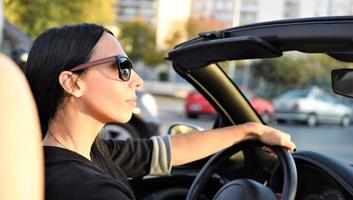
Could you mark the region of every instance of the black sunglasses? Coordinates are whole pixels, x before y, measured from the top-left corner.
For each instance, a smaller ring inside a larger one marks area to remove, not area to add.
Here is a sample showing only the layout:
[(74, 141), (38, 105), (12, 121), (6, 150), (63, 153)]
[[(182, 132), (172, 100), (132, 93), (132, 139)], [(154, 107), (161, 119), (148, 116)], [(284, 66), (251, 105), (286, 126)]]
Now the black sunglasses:
[(123, 81), (129, 81), (133, 67), (132, 62), (129, 58), (125, 57), (126, 56), (116, 55), (118, 56), (113, 56), (97, 60), (86, 63), (81, 64), (72, 68), (70, 71), (72, 72), (82, 70), (91, 67), (107, 63), (111, 62), (115, 62), (115, 64), (114, 65), (119, 74), (119, 78)]
[(331, 71), (331, 76), (332, 88), (335, 93), (348, 97), (352, 97), (353, 99), (353, 68), (343, 68), (339, 69), (335, 69)]

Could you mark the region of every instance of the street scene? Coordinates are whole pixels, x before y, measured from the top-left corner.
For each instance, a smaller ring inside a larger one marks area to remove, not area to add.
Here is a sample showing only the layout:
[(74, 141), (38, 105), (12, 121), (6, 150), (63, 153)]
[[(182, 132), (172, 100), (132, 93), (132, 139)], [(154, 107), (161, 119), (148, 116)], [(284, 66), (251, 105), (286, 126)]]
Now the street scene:
[[(280, 129), (290, 134), (297, 146), (297, 150), (309, 150), (318, 151), (325, 154), (338, 156), (336, 157), (346, 162), (353, 163), (353, 139), (352, 134), (353, 128), (352, 126), (344, 128), (336, 125), (320, 125), (314, 128), (303, 124), (280, 124), (274, 123), (269, 125), (271, 126)], [(156, 96), (156, 99), (158, 106), (159, 115), (161, 127), (160, 131), (162, 135), (168, 132), (168, 127), (176, 123), (184, 123), (198, 126), (207, 129), (211, 129), (216, 118), (215, 116), (204, 115), (197, 119), (188, 119), (184, 111), (184, 100), (176, 98), (161, 96)]]

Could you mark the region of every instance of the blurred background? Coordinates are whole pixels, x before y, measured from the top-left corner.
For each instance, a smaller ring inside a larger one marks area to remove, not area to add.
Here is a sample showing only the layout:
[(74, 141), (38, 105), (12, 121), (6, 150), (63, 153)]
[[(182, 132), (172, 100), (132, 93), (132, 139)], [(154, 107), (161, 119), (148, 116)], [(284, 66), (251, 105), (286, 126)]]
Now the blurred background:
[[(169, 51), (177, 44), (197, 36), (198, 33), (271, 20), (305, 17), (347, 15), (353, 15), (353, 0), (103, 0), (3, 0), (2, 36), (1, 51), (10, 57), (24, 69), (31, 42), (42, 32), (52, 27), (68, 24), (84, 22), (92, 22), (101, 24), (112, 30), (121, 43), (129, 57), (134, 61), (135, 69), (145, 81), (143, 89), (138, 92), (138, 105), (134, 111), (134, 115), (129, 124), (113, 124), (106, 127), (106, 133), (103, 137), (124, 139), (128, 137), (147, 137), (166, 134), (168, 127), (175, 122), (184, 122), (197, 125), (207, 129), (212, 127), (216, 112), (201, 95), (173, 71), (170, 63), (164, 59)], [(309, 56), (294, 52), (275, 60), (269, 59), (252, 61), (226, 62), (221, 64), (225, 72), (239, 85), (252, 105), (266, 123), (290, 133), (300, 149), (311, 149), (337, 155), (342, 159), (352, 162), (353, 149), (350, 145), (353, 141), (352, 117), (345, 114), (353, 111), (353, 100), (333, 95), (330, 88), (330, 70), (335, 67), (353, 67), (348, 63), (342, 63), (326, 56), (316, 55)], [(308, 102), (319, 107), (312, 106), (314, 116), (305, 120), (287, 118), (281, 113), (290, 111), (297, 112), (305, 108), (306, 99), (315, 95), (317, 102)], [(341, 121), (319, 120), (322, 113), (332, 113), (332, 107), (343, 106), (339, 114)]]

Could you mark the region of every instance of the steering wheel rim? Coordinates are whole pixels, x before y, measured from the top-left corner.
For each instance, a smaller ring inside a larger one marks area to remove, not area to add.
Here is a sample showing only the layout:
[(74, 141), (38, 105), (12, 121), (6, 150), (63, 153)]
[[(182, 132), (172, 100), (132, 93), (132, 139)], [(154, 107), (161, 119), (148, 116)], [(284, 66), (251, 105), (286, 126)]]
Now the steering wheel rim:
[[(248, 141), (238, 144), (234, 145), (224, 150), (213, 155), (202, 168), (196, 177), (188, 191), (187, 195), (186, 200), (196, 200), (200, 196), (201, 192), (207, 181), (212, 175), (215, 171), (217, 167), (235, 153), (241, 150), (245, 146), (249, 145), (254, 146), (264, 146), (266, 145), (258, 141)], [(281, 200), (294, 200), (295, 198), (297, 187), (297, 175), (296, 166), (293, 158), (288, 151), (281, 147), (277, 146), (271, 146), (270, 148), (276, 153), (277, 153), (280, 164), (282, 168), (284, 181), (283, 184)]]

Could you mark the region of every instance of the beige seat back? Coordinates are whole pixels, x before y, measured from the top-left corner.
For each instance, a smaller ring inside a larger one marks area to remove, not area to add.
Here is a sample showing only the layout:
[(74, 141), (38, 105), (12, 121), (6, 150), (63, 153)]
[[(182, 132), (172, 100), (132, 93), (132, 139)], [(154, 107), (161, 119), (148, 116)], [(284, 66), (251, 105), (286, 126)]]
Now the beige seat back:
[(43, 152), (41, 141), (41, 136), (39, 122), (34, 100), (25, 77), (18, 67), (9, 59), (5, 55), (0, 55), (0, 200), (44, 200), (44, 175)]

